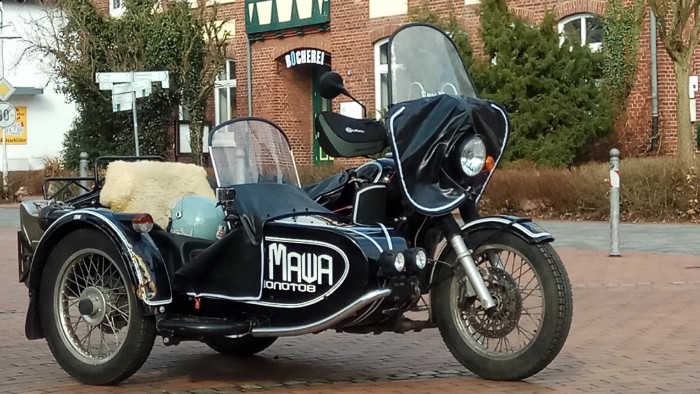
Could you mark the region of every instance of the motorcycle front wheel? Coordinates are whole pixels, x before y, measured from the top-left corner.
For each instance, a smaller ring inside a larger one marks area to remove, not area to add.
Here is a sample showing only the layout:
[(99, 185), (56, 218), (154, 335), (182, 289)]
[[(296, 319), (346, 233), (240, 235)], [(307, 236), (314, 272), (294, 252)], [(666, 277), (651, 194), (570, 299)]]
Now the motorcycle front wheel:
[[(571, 325), (573, 304), (571, 288), (567, 273), (557, 253), (549, 243), (532, 245), (512, 233), (493, 230), (483, 230), (471, 233), (466, 241), (481, 272), (484, 280), (497, 306), (490, 311), (485, 311), (473, 291), (461, 266), (457, 263), (454, 251), (449, 251), (443, 262), (438, 262), (433, 280), (436, 284), (432, 291), (432, 302), (433, 314), (444, 342), (455, 358), (466, 368), (480, 377), (491, 380), (508, 381), (522, 380), (534, 375), (543, 369), (558, 355), (566, 340)], [(454, 270), (448, 267), (453, 264), (459, 267)]]

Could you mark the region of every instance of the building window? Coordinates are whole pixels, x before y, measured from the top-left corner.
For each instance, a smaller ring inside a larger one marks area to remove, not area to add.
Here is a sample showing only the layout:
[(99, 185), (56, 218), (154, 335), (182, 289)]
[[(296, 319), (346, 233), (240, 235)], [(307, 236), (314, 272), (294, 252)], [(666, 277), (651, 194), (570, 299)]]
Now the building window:
[(109, 15), (112, 16), (120, 16), (124, 13), (125, 7), (125, 0), (109, 0)]
[(218, 124), (231, 119), (235, 117), (236, 99), (236, 88), (235, 65), (235, 61), (230, 59), (226, 61), (225, 66), (217, 77), (215, 96), (215, 122)]
[(388, 39), (383, 39), (375, 44), (374, 51), (375, 86), (375, 97), (376, 115), (377, 119), (381, 119), (383, 111), (386, 111), (388, 106)]
[(569, 39), (573, 43), (578, 43), (581, 45), (586, 45), (594, 52), (598, 51), (602, 44), (603, 34), (603, 30), (601, 22), (598, 16), (593, 14), (575, 14), (561, 20), (558, 24), (558, 29), (560, 36), (560, 45), (563, 45), (565, 39)]

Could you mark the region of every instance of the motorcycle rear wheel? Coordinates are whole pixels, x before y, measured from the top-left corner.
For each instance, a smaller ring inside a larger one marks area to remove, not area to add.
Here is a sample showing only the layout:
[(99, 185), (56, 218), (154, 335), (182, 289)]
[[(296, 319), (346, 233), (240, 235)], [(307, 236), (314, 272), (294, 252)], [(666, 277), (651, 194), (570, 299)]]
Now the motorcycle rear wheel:
[(206, 339), (205, 343), (207, 346), (223, 355), (235, 357), (242, 357), (251, 356), (265, 350), (273, 344), (277, 339), (277, 337), (253, 337), (249, 335), (240, 338), (216, 337)]
[[(562, 349), (568, 335), (572, 318), (573, 302), (571, 288), (567, 273), (559, 257), (550, 244), (531, 245), (515, 235), (507, 232), (496, 234), (494, 230), (483, 230), (469, 234), (466, 243), (474, 251), (473, 256), (497, 305), (493, 313), (486, 314), (475, 295), (467, 293), (466, 277), (461, 266), (453, 274), (447, 265), (438, 263), (434, 279), (446, 278), (437, 284), (432, 293), (433, 314), (444, 342), (455, 358), (465, 367), (482, 378), (501, 381), (517, 381), (533, 376), (549, 365)], [(450, 251), (445, 258), (446, 264), (453, 264), (457, 261), (454, 251)], [(498, 259), (490, 258), (495, 254), (500, 254)], [(509, 254), (504, 260), (503, 252)], [(518, 258), (523, 263), (518, 267)], [(491, 260), (502, 264), (493, 264)]]
[(88, 229), (79, 229), (67, 235), (54, 247), (49, 256), (41, 278), (39, 311), (44, 334), (50, 349), (56, 360), (65, 371), (80, 382), (91, 385), (110, 385), (118, 383), (132, 376), (144, 364), (152, 349), (156, 334), (155, 322), (153, 316), (144, 316), (139, 307), (129, 276), (128, 269), (112, 241), (100, 231)]

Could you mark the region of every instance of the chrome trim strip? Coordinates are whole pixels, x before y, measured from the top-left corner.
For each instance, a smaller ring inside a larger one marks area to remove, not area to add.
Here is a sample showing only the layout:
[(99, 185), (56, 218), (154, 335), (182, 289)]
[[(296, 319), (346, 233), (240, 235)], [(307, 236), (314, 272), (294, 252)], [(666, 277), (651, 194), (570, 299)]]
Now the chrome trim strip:
[(367, 293), (342, 309), (331, 315), (321, 320), (304, 325), (288, 327), (267, 327), (253, 328), (252, 333), (253, 337), (276, 336), (293, 336), (319, 332), (327, 329), (349, 317), (363, 307), (375, 301), (388, 296), (392, 290), (384, 288), (375, 290)]

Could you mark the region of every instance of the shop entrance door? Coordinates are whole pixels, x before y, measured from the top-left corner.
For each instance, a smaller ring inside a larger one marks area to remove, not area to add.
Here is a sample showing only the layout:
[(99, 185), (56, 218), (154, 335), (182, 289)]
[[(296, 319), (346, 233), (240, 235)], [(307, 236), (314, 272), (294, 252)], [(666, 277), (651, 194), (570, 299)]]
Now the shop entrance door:
[(312, 138), (313, 142), (313, 165), (325, 165), (333, 163), (333, 158), (326, 154), (320, 146), (318, 142), (315, 118), (320, 112), (331, 110), (331, 104), (330, 100), (325, 99), (319, 94), (318, 87), (319, 79), (322, 74), (327, 71), (327, 67), (314, 67), (312, 73), (312, 96), (313, 128), (312, 126), (313, 134)]

